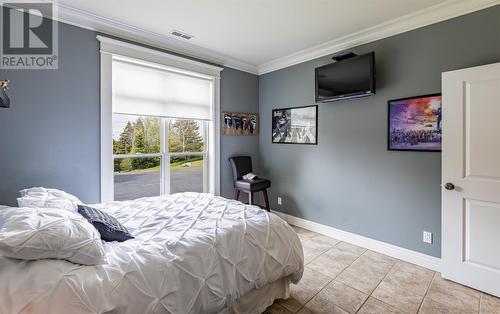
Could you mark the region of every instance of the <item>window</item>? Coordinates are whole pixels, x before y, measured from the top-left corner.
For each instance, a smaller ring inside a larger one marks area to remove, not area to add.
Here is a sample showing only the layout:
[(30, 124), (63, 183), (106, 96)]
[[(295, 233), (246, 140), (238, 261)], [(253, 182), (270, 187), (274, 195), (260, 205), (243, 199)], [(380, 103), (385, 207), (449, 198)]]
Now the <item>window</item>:
[(129, 115), (119, 114), (113, 114), (113, 157), (114, 179), (114, 200), (127, 200), (150, 196), (158, 196), (164, 194), (170, 194), (188, 191), (197, 192), (208, 192), (208, 177), (205, 171), (208, 167), (208, 150), (205, 144), (208, 125), (207, 121)]
[[(137, 59), (136, 46), (97, 36), (101, 44), (101, 201), (126, 200), (188, 191), (218, 194), (218, 142), (219, 132), (215, 131), (218, 125), (218, 73), (222, 69), (190, 60), (185, 62), (186, 70), (171, 66), (169, 63), (184, 64), (182, 58), (174, 57), (144, 48), (138, 49), (142, 52), (147, 51), (143, 60)], [(124, 50), (136, 58), (123, 57)], [(165, 62), (158, 64), (158, 55), (166, 58), (159, 58)], [(202, 73), (205, 67), (210, 69), (209, 73)], [(193, 67), (202, 71), (190, 71)]]

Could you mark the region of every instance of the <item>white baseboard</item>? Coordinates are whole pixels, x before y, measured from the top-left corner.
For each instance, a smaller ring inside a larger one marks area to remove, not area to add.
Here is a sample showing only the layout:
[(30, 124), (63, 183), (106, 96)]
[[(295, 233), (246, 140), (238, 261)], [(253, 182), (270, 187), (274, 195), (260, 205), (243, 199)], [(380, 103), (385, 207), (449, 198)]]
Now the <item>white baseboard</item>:
[(428, 255), (373, 239), (325, 225), (272, 210), (272, 212), (279, 216), (290, 224), (324, 235), (343, 241), (351, 243), (368, 249), (386, 255), (411, 263), (439, 272), (441, 271), (441, 259)]

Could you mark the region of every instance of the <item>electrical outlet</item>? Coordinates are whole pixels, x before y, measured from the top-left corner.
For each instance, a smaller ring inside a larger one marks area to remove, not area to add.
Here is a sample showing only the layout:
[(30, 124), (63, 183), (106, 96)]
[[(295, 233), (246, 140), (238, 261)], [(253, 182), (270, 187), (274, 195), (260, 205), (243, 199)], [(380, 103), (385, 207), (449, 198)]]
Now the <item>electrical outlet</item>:
[(278, 205), (282, 205), (282, 198), (280, 197), (278, 197), (277, 200)]
[(424, 231), (423, 232), (423, 242), (427, 243), (432, 244), (433, 240), (433, 236), (432, 232)]

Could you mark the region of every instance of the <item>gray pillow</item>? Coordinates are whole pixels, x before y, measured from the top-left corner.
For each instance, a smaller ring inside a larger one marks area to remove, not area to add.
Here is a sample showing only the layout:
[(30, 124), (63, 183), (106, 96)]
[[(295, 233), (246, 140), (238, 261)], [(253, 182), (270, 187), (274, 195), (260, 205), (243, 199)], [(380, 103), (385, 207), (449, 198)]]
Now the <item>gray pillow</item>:
[(82, 205), (78, 205), (78, 212), (84, 217), (98, 230), (100, 234), (102, 239), (106, 241), (115, 241), (122, 242), (126, 240), (134, 238), (125, 227), (121, 224), (112, 216), (104, 212), (94, 208), (88, 206)]

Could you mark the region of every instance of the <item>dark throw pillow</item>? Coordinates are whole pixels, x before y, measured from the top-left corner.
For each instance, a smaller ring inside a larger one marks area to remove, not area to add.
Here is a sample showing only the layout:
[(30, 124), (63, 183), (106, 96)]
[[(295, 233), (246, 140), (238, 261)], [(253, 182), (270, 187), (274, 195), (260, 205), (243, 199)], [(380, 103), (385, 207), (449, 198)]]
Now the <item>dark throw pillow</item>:
[(134, 238), (124, 226), (118, 222), (115, 218), (108, 214), (104, 212), (94, 208), (82, 205), (78, 205), (78, 212), (84, 217), (97, 229), (101, 236), (104, 241), (116, 241), (121, 242), (130, 239)]

